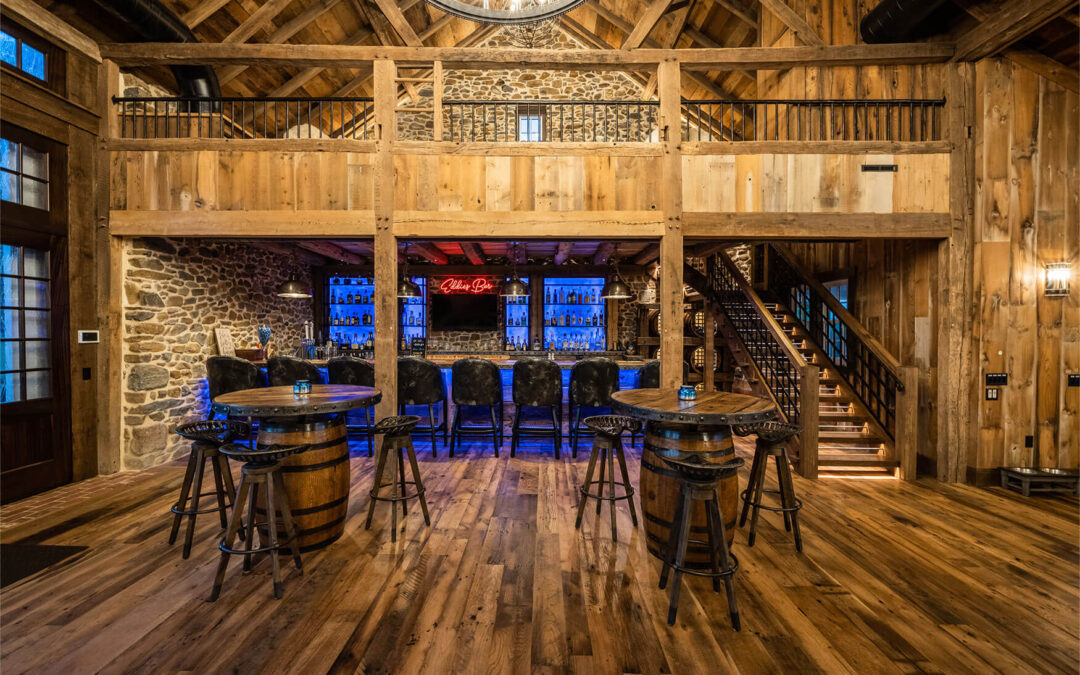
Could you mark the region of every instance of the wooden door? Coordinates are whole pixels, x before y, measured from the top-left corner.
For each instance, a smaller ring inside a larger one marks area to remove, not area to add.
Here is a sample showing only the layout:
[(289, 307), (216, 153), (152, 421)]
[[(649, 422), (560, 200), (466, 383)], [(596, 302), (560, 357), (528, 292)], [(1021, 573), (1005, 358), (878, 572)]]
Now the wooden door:
[(72, 474), (70, 416), (70, 362), (68, 354), (68, 302), (64, 186), (49, 178), (63, 175), (63, 146), (6, 125), (0, 131), (0, 262), (0, 502), (6, 503), (69, 482)]

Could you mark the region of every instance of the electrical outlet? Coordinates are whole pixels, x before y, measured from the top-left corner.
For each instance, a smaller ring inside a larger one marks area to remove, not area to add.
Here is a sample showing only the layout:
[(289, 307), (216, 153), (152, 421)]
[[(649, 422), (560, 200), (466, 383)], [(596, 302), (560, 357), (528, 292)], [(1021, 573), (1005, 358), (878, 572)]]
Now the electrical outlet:
[(999, 389), (995, 387), (988, 387), (985, 391), (985, 397), (987, 401), (995, 401), (999, 400)]
[(1080, 387), (1080, 374), (1074, 373), (1067, 375), (1067, 387)]
[(985, 378), (985, 385), (989, 387), (994, 386), (1006, 386), (1008, 381), (1008, 377), (1007, 373), (986, 373)]

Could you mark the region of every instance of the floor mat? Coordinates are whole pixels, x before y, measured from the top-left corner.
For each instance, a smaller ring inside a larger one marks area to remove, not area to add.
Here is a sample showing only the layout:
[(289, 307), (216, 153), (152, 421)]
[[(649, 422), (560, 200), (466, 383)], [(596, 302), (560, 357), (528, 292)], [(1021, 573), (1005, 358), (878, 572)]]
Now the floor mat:
[(0, 587), (4, 587), (31, 575), (89, 548), (84, 546), (67, 546), (32, 544), (0, 544)]

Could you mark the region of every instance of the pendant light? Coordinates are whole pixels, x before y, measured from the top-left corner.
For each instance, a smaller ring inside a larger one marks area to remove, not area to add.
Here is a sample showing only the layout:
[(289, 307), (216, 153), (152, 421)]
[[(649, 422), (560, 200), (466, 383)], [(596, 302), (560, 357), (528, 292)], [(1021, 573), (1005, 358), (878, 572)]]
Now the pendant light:
[(422, 297), (422, 292), (420, 288), (416, 283), (412, 281), (408, 274), (408, 251), (409, 245), (406, 243), (404, 257), (403, 270), (398, 282), (397, 296), (400, 298), (417, 298)]
[(309, 285), (299, 280), (295, 271), (297, 264), (294, 256), (293, 261), (293, 271), (290, 275), (289, 279), (283, 282), (277, 287), (276, 294), (278, 297), (299, 299), (312, 297), (312, 291)]
[(613, 264), (613, 274), (608, 277), (601, 291), (601, 297), (605, 299), (623, 300), (630, 299), (634, 296), (631, 289), (622, 278), (618, 269), (618, 265), (617, 246), (612, 258)]
[(520, 297), (530, 295), (530, 290), (528, 285), (520, 279), (517, 270), (518, 248), (518, 244), (514, 244), (512, 248), (511, 258), (512, 266), (512, 277), (510, 281), (503, 284), (500, 291), (500, 295), (504, 297)]

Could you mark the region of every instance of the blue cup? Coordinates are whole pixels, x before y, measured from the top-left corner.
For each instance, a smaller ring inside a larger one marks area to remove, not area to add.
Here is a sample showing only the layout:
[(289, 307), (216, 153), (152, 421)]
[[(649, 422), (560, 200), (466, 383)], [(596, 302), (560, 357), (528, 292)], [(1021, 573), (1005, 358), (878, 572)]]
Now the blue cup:
[(679, 400), (694, 400), (696, 397), (696, 392), (693, 386), (684, 385), (679, 387), (678, 394)]

